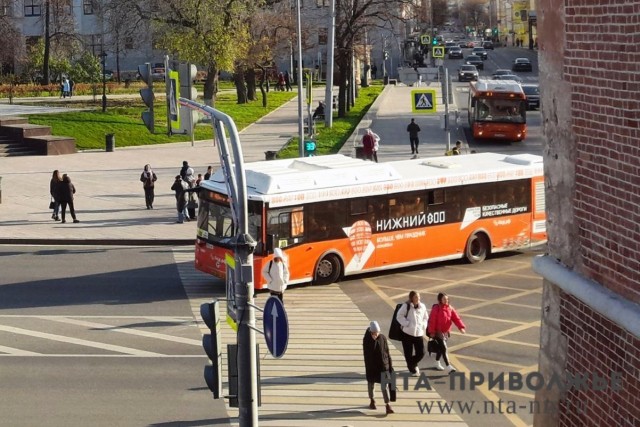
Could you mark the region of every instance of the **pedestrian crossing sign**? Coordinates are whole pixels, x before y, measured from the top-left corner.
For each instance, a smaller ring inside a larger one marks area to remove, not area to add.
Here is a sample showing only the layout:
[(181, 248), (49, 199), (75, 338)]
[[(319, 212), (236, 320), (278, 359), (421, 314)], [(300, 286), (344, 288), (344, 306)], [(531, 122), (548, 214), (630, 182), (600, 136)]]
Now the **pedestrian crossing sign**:
[(435, 89), (418, 89), (411, 91), (412, 107), (412, 113), (436, 113), (436, 93)]
[(429, 35), (421, 35), (421, 39), (420, 37), (421, 43), (423, 45), (429, 45), (431, 41), (431, 39)]
[(432, 50), (432, 54), (433, 58), (444, 58), (445, 54), (445, 48), (442, 46), (434, 46)]

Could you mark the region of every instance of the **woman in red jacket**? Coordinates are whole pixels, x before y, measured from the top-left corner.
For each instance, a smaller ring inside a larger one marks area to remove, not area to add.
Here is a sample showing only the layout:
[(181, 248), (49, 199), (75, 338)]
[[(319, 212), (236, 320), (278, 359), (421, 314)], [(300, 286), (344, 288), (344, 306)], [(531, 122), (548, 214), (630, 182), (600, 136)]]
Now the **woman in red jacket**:
[(461, 333), (465, 334), (465, 326), (461, 319), (453, 307), (449, 305), (449, 297), (444, 293), (438, 293), (438, 304), (433, 304), (429, 317), (427, 330), (428, 336), (434, 339), (438, 345), (438, 351), (436, 354), (436, 369), (441, 371), (446, 369), (440, 364), (440, 358), (443, 358), (448, 373), (455, 372), (455, 368), (450, 364), (447, 355), (447, 346), (446, 342), (450, 334), (452, 323), (454, 323)]

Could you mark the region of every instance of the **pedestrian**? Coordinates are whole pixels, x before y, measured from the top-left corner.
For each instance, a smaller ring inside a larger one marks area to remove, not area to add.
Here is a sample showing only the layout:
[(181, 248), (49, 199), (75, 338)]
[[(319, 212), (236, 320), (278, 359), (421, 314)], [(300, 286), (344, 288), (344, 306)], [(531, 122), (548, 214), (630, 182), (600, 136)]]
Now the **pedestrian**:
[(419, 126), (415, 123), (415, 119), (413, 117), (410, 124), (407, 127), (407, 132), (409, 132), (410, 143), (411, 145), (412, 154), (418, 154), (418, 147), (419, 141), (418, 134), (421, 130)]
[(204, 175), (204, 180), (209, 180), (213, 172), (212, 167), (213, 166), (208, 166), (207, 169), (206, 173)]
[(187, 188), (187, 183), (182, 179), (180, 175), (177, 175), (171, 188), (175, 193), (176, 203), (176, 207), (178, 214), (178, 218), (177, 223), (183, 223), (185, 218), (185, 213), (186, 204), (185, 191)]
[(377, 153), (379, 149), (380, 140), (380, 136), (377, 134), (371, 131), (371, 133), (374, 139), (373, 155), (373, 159), (377, 164), (378, 160)]
[(60, 198), (62, 223), (66, 223), (65, 217), (66, 211), (67, 206), (69, 206), (69, 210), (74, 223), (78, 223), (80, 222), (76, 217), (74, 206), (74, 195), (76, 191), (74, 186), (71, 181), (70, 177), (65, 173), (62, 178), (62, 184), (60, 185), (59, 196)]
[(75, 84), (73, 80), (71, 78), (69, 81), (69, 97), (72, 97)]
[(193, 190), (196, 186), (195, 183), (196, 179), (194, 175), (194, 171), (190, 166), (186, 172), (184, 180), (187, 184), (186, 193), (186, 197), (187, 201), (185, 209), (185, 215), (188, 220), (196, 220), (197, 197), (195, 192), (189, 190)]
[(187, 161), (183, 161), (183, 165), (180, 171), (180, 178), (184, 180), (186, 176), (187, 170), (189, 169), (189, 165)]
[(364, 158), (366, 160), (373, 160), (374, 149), (375, 145), (375, 139), (371, 130), (372, 129), (366, 129), (365, 134), (363, 137), (362, 142)]
[(70, 96), (70, 87), (69, 80), (66, 78), (65, 77), (63, 84), (63, 90), (64, 94), (63, 98)]
[(387, 337), (380, 332), (380, 327), (377, 321), (371, 321), (363, 337), (363, 351), (367, 383), (368, 391), (368, 395), (370, 400), (369, 409), (377, 409), (374, 397), (374, 388), (376, 383), (381, 384), (381, 389), (384, 402), (386, 406), (386, 414), (393, 414), (394, 412), (389, 404), (390, 400), (387, 385), (391, 383), (391, 373), (393, 370), (392, 359), (389, 350)]
[(143, 172), (141, 173), (140, 180), (143, 184), (145, 196), (146, 209), (153, 209), (154, 195), (154, 184), (157, 180), (157, 176), (152, 170), (148, 163), (144, 168)]
[[(438, 303), (433, 305), (429, 319), (427, 332), (428, 336), (436, 341), (438, 350), (436, 354), (436, 369), (441, 371), (446, 369), (449, 373), (457, 371), (450, 363), (447, 354), (447, 341), (450, 336), (451, 324), (455, 324), (462, 334), (466, 334), (465, 325), (453, 307), (449, 305), (449, 298), (447, 294), (443, 293), (439, 293), (437, 297)], [(445, 369), (440, 362), (441, 357), (446, 365)]]
[(314, 111), (312, 118), (312, 119), (321, 118), (319, 119), (324, 119), (325, 115), (325, 105), (323, 101), (319, 101), (318, 105)]
[(371, 68), (372, 78), (375, 79), (377, 78), (377, 67), (374, 63)]
[(64, 89), (64, 79), (61, 79), (60, 84), (60, 98), (63, 98), (65, 94)]
[(285, 70), (284, 75), (285, 84), (287, 92), (292, 90), (290, 78), (290, 74), (289, 74), (288, 70)]
[(289, 271), (287, 261), (284, 256), (282, 249), (278, 248), (274, 249), (273, 259), (266, 263), (262, 271), (262, 275), (266, 282), (271, 295), (276, 296), (283, 302), (283, 294), (287, 287), (289, 280)]
[(425, 353), (424, 344), (424, 337), (426, 332), (429, 316), (425, 305), (420, 302), (420, 297), (419, 293), (415, 291), (410, 291), (408, 300), (400, 309), (397, 314), (396, 319), (400, 325), (404, 334), (402, 340), (403, 351), (406, 363), (410, 372), (415, 375), (419, 375), (419, 369), (418, 365)]
[(62, 183), (62, 178), (58, 170), (54, 170), (52, 176), (50, 183), (50, 190), (51, 200), (53, 204), (53, 208), (52, 219), (56, 221), (60, 221), (59, 215), (60, 201), (60, 191)]
[(282, 91), (286, 90), (285, 89), (285, 80), (284, 75), (282, 72), (278, 74), (277, 89), (277, 90)]
[(199, 186), (203, 179), (203, 176), (200, 172), (197, 176), (195, 183), (195, 186)]
[(461, 155), (462, 153), (462, 141), (458, 140), (457, 139), (455, 146), (452, 150), (452, 154), (455, 155)]

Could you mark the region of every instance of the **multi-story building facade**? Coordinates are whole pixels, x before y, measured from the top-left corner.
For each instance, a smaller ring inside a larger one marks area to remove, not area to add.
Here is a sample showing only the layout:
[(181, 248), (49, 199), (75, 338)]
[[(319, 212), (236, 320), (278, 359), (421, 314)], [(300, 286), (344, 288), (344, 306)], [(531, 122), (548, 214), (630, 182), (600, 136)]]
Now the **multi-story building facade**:
[(534, 269), (544, 277), (539, 369), (547, 381), (557, 376), (568, 382), (568, 387), (544, 387), (536, 392), (536, 400), (542, 404), (550, 401), (549, 409), (535, 415), (535, 427), (616, 426), (640, 426), (640, 143), (640, 84), (638, 80), (640, 49), (638, 38), (640, 31), (640, 0), (538, 0), (540, 85), (544, 132), (547, 140), (544, 151), (548, 242), (548, 255), (534, 261)]

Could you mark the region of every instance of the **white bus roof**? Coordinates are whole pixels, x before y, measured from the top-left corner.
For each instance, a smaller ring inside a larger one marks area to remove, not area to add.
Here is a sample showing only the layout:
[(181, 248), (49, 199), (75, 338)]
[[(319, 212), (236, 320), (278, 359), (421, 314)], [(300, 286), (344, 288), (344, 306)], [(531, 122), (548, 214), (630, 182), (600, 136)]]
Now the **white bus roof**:
[[(337, 154), (333, 155), (266, 161), (245, 164), (248, 199), (268, 202), (272, 207), (381, 194), (436, 188), (475, 183), (529, 178), (543, 175), (542, 157), (528, 154), (508, 155), (492, 153), (480, 153), (377, 163), (353, 158)], [(201, 187), (226, 194), (225, 181), (220, 167), (209, 180), (201, 183)]]
[(472, 83), (478, 91), (482, 91), (505, 92), (507, 93), (512, 92), (523, 93), (521, 85), (517, 82), (513, 80), (499, 80), (481, 79), (477, 81)]

